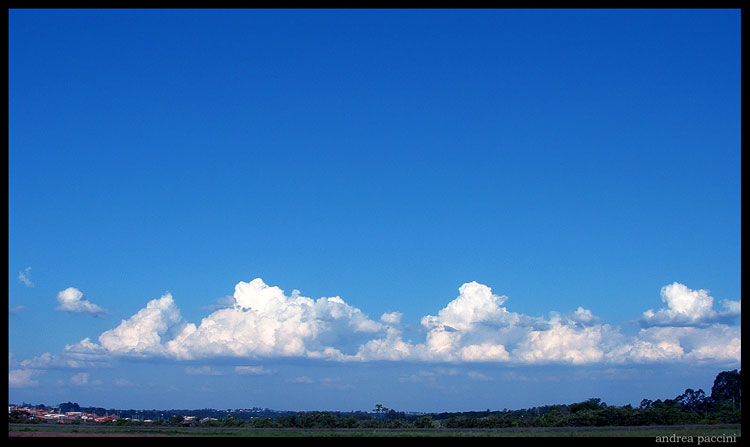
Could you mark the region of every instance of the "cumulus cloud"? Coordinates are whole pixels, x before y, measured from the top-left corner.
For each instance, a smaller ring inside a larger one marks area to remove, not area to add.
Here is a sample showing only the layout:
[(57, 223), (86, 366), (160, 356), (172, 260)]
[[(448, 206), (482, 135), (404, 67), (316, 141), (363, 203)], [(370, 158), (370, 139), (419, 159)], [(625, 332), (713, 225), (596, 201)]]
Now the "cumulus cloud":
[(682, 284), (676, 282), (663, 287), (661, 291), (661, 299), (668, 306), (657, 311), (650, 309), (644, 312), (640, 323), (645, 327), (654, 326), (704, 326), (715, 323), (729, 320), (740, 315), (741, 311), (741, 301), (722, 300), (724, 310), (719, 312), (713, 309), (714, 299), (708, 290), (693, 290)]
[(685, 360), (705, 361), (709, 360), (741, 362), (741, 333), (740, 328), (721, 324), (716, 324), (710, 327), (654, 327), (642, 329), (632, 342), (621, 346), (622, 359), (640, 363)]
[(528, 363), (553, 362), (583, 363), (603, 361), (611, 341), (602, 334), (614, 332), (610, 326), (599, 324), (599, 319), (589, 310), (579, 307), (576, 311), (564, 314), (553, 312), (550, 319), (535, 318), (509, 311), (504, 305), (508, 297), (494, 294), (488, 286), (474, 282), (462, 284), (459, 290), (459, 295), (435, 315), (426, 315), (421, 321), (423, 327), (427, 330), (424, 343), (412, 344), (404, 341), (399, 331), (390, 326), (384, 338), (372, 340), (363, 345), (357, 356), (363, 360), (403, 360), (479, 362), (505, 362)]
[(413, 356), (414, 346), (403, 341), (401, 331), (390, 326), (386, 331), (386, 336), (383, 338), (370, 340), (361, 346), (354, 357), (359, 360), (367, 361), (372, 360), (386, 360), (395, 361), (408, 359)]
[(490, 324), (495, 326), (516, 324), (520, 318), (517, 314), (508, 312), (502, 305), (507, 300), (507, 296), (500, 296), (493, 294), (490, 288), (475, 281), (463, 284), (459, 289), (460, 295), (439, 312), (437, 316), (425, 316), (422, 320), (422, 325), (428, 328), (450, 328), (462, 331), (472, 330), (476, 325), (483, 323)]
[(527, 337), (514, 352), (517, 358), (526, 363), (557, 362), (568, 362), (576, 364), (599, 362), (604, 358), (604, 352), (601, 344), (603, 330), (601, 326), (579, 329), (556, 321), (551, 328), (539, 331), (535, 330), (530, 331)]
[[(678, 282), (661, 289), (661, 297), (667, 308), (644, 312), (643, 327), (636, 335), (627, 337), (617, 328), (603, 323), (591, 310), (580, 307), (570, 312), (550, 312), (548, 317), (531, 317), (506, 309), (507, 297), (493, 293), (491, 288), (473, 281), (460, 286), (458, 295), (435, 314), (420, 319), (424, 339), (415, 343), (405, 340), (400, 324), (403, 316), (400, 312), (383, 313), (377, 322), (337, 296), (314, 299), (302, 296), (297, 289), (287, 296), (280, 287), (266, 285), (261, 278), (247, 282), (238, 282), (231, 298), (197, 324), (185, 322), (170, 293), (147, 303), (145, 307), (116, 327), (101, 334), (97, 344), (88, 339), (67, 347), (60, 355), (45, 354), (19, 364), (27, 370), (54, 367), (77, 368), (107, 365), (110, 358), (120, 356), (157, 356), (179, 360), (209, 359), (223, 357), (250, 359), (292, 357), (340, 361), (488, 362), (518, 364), (559, 363), (577, 364), (608, 363), (612, 364), (676, 361), (741, 361), (741, 328), (725, 324), (728, 316), (740, 316), (741, 301), (722, 301), (724, 311), (713, 310), (713, 299), (706, 290), (691, 290)], [(261, 366), (237, 366), (234, 373), (255, 375), (272, 373)], [(216, 374), (210, 367), (187, 367), (186, 374)], [(20, 384), (27, 373), (16, 372)]]
[(235, 303), (233, 307), (219, 310), (204, 318), (199, 325), (189, 324), (173, 339), (164, 345), (169, 354), (181, 359), (189, 359), (218, 356), (243, 357), (304, 357), (338, 359), (350, 357), (333, 345), (343, 345), (355, 339), (369, 336), (386, 328), (383, 324), (371, 320), (358, 309), (347, 304), (339, 297), (313, 299), (301, 296), (296, 289), (287, 297), (279, 287), (266, 285), (259, 277), (250, 282), (241, 282), (236, 285), (234, 295)]
[(59, 310), (74, 313), (87, 313), (97, 315), (105, 312), (106, 311), (97, 305), (92, 303), (83, 297), (83, 293), (75, 287), (70, 287), (59, 292), (57, 296), (57, 300), (59, 304), (57, 308)]
[(177, 331), (185, 325), (171, 294), (167, 293), (160, 298), (150, 301), (145, 308), (141, 310), (127, 320), (123, 320), (119, 326), (100, 335), (99, 341), (104, 348), (113, 353), (137, 355), (161, 355), (165, 354), (164, 342), (170, 337), (170, 330)]
[[(494, 295), (489, 287), (472, 281), (459, 288), (459, 296), (435, 315), (426, 315), (421, 322), (427, 330), (424, 343), (414, 344), (405, 342), (398, 330), (389, 327), (386, 337), (372, 340), (363, 345), (358, 354), (361, 360), (406, 360), (481, 362), (507, 362), (524, 364), (555, 363), (581, 364), (692, 360), (719, 360), (740, 361), (741, 339), (738, 328), (719, 323), (729, 316), (740, 315), (740, 302), (724, 301), (724, 312), (712, 311), (712, 300), (706, 291), (692, 291), (677, 283), (662, 289), (662, 298), (671, 305), (670, 311), (657, 314), (663, 324), (672, 322), (676, 325), (643, 330), (634, 337), (626, 337), (616, 328), (602, 322), (591, 310), (580, 307), (569, 313), (550, 312), (550, 319), (536, 318), (508, 311), (504, 306), (507, 297)], [(673, 327), (690, 321), (696, 327)]]
[(510, 357), (505, 344), (511, 341), (514, 330), (524, 319), (521, 315), (508, 311), (503, 305), (508, 297), (494, 294), (488, 286), (473, 281), (463, 284), (459, 289), (459, 296), (450, 302), (434, 316), (428, 315), (422, 318), (421, 325), (428, 330), (424, 344), (417, 345), (414, 349), (415, 354), (425, 360), (466, 361), (508, 361)]
[(31, 267), (27, 267), (23, 272), (19, 272), (18, 277), (18, 279), (28, 287), (32, 288), (36, 286), (33, 283), (30, 279), (30, 273)]

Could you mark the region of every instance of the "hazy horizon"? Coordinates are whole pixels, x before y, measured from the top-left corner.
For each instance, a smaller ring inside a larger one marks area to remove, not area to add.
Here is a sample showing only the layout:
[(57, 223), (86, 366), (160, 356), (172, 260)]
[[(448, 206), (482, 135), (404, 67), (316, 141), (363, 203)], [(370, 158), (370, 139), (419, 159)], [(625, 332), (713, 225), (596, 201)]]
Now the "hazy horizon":
[[(36, 402), (17, 401), (8, 404), (19, 405), (23, 403), (34, 405), (43, 405), (54, 408), (69, 402), (77, 404), (82, 408), (101, 408), (119, 410), (175, 411), (179, 410), (192, 411), (198, 411), (202, 409), (209, 409), (222, 411), (259, 409), (277, 412), (299, 412), (320, 411), (343, 412), (360, 412), (375, 413), (375, 405), (383, 403), (378, 401), (368, 407), (344, 409), (340, 408), (309, 407), (304, 409), (294, 408), (277, 408), (259, 405), (240, 407), (216, 407), (201, 405), (189, 407), (121, 407), (109, 405), (92, 405), (74, 400), (54, 403), (40, 401)], [(591, 396), (587, 398), (572, 401), (539, 403), (524, 407), (500, 407), (449, 409), (445, 408), (431, 411), (414, 409), (393, 408), (385, 405), (388, 410), (407, 413), (440, 413), (482, 411), (509, 411), (524, 410), (539, 407), (559, 405), (569, 405), (585, 401), (594, 398), (600, 398), (597, 396)], [(654, 401), (672, 399), (681, 394), (683, 390), (673, 396), (665, 394), (657, 397), (644, 396), (636, 401), (630, 401), (618, 403), (611, 402), (601, 399), (602, 403), (612, 406), (620, 407), (630, 405), (637, 408), (641, 403), (642, 398)], [(707, 386), (689, 386), (685, 388), (697, 390), (702, 389), (707, 396), (711, 396), (711, 388), (713, 384), (713, 379)]]

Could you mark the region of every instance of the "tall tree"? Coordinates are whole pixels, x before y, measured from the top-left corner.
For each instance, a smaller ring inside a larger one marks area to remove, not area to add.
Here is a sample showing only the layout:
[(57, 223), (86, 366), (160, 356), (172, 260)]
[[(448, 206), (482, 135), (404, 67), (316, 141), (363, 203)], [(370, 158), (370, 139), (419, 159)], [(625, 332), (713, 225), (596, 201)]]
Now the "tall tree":
[(706, 407), (706, 402), (707, 398), (704, 391), (701, 388), (696, 391), (688, 387), (682, 395), (676, 397), (675, 400), (681, 404), (684, 409), (691, 411), (704, 411)]
[(736, 408), (741, 408), (741, 371), (736, 370), (730, 371), (726, 371), (719, 373), (715, 379), (711, 392), (711, 397), (715, 402), (726, 401), (731, 401)]
[(380, 416), (378, 418), (382, 418), (384, 414), (388, 412), (389, 409), (382, 404), (378, 403), (373, 411)]

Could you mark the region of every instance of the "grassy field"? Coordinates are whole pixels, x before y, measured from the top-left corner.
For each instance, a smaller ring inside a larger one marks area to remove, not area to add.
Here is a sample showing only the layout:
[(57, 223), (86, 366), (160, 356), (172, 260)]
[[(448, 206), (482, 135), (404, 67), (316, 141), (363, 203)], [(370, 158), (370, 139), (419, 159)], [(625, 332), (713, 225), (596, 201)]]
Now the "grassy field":
[(145, 437), (162, 436), (219, 437), (638, 437), (651, 438), (677, 436), (699, 438), (717, 437), (714, 442), (731, 443), (741, 436), (741, 425), (735, 425), (619, 427), (536, 428), (496, 429), (417, 429), (401, 430), (379, 429), (263, 429), (202, 427), (188, 427), (184, 428), (170, 427), (129, 427), (83, 426), (47, 424), (9, 424), (9, 436), (44, 437), (48, 436), (85, 437)]

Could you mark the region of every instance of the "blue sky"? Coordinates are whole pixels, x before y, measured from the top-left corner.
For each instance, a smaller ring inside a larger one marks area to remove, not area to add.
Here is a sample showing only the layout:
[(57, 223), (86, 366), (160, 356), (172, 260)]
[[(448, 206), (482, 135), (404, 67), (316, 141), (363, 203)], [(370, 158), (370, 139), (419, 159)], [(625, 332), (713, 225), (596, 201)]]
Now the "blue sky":
[(370, 409), (378, 402), (400, 410), (427, 411), (516, 408), (599, 397), (612, 404), (637, 403), (643, 398), (672, 398), (688, 387), (709, 389), (717, 372), (740, 367), (741, 11), (737, 10), (13, 10), (9, 11), (9, 393), (11, 401), (84, 404), (133, 408), (268, 407), (280, 409)]

